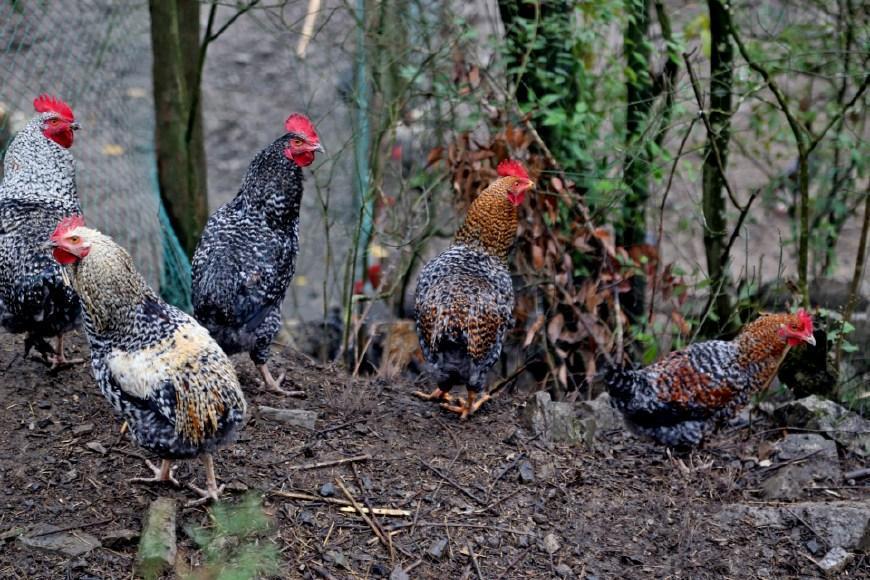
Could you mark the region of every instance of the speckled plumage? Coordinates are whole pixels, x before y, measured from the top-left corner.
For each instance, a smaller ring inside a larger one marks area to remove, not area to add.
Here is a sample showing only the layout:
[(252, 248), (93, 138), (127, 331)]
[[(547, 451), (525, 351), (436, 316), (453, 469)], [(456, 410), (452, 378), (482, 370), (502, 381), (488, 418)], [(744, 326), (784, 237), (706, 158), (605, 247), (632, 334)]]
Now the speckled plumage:
[(514, 292), (507, 264), (508, 253), (515, 239), (518, 223), (517, 208), (505, 195), (518, 178), (502, 176), (480, 194), (470, 207), (464, 223), (457, 232), (454, 242), (450, 247), (424, 266), (420, 273), (415, 294), (415, 316), (420, 344), (434, 379), (442, 391), (447, 392), (454, 386), (464, 384), (472, 391), (482, 392), (486, 385), (486, 376), (501, 354), (505, 334), (513, 325)]
[(60, 268), (49, 255), (45, 242), (61, 218), (81, 213), (75, 179), (75, 163), (70, 151), (46, 137), (42, 130), (45, 122), (57, 115), (52, 112), (44, 112), (34, 117), (16, 136), (4, 156), (4, 178), (0, 188), (0, 323), (8, 332), (27, 333), (26, 347), (36, 346), (44, 355), (51, 351), (44, 339), (70, 331), (80, 323), (81, 311), (77, 296), (62, 280)]
[(636, 370), (613, 367), (606, 369), (604, 379), (614, 406), (622, 412), (629, 427), (668, 446), (689, 447), (698, 445), (708, 433), (733, 416), (745, 405), (752, 394), (765, 387), (776, 372), (788, 347), (787, 340), (779, 332), (780, 326), (796, 323), (796, 315), (787, 314), (763, 315), (747, 325), (733, 341), (709, 341), (693, 344), (682, 350), (674, 352), (652, 365)]
[(66, 276), (81, 298), (84, 310), (84, 325), (91, 350), (93, 374), (99, 387), (116, 412), (128, 423), (131, 435), (136, 443), (164, 459), (188, 458), (211, 452), (233, 441), (244, 419), (246, 403), (231, 362), (205, 329), (187, 314), (162, 301), (135, 270), (129, 254), (108, 237), (86, 227), (70, 230), (70, 235), (78, 235), (90, 244), (89, 253), (82, 259), (64, 267)]
[(248, 352), (252, 360), (259, 365), (267, 361), (271, 344), (280, 327), (282, 302), (295, 271), (295, 263), (298, 250), (298, 224), (303, 185), (302, 169), (283, 153), (292, 134), (288, 133), (276, 140), (254, 158), (243, 181), (239, 194), (211, 216), (194, 255), (192, 266), (194, 315), (209, 331), (228, 354)]

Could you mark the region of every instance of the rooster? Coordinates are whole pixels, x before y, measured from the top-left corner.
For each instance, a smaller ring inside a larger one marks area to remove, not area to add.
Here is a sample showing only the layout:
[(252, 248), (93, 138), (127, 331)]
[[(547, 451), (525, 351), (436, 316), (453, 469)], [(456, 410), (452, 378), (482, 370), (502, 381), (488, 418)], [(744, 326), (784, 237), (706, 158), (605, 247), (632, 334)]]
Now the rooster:
[(274, 379), (267, 365), (270, 346), (281, 325), (281, 306), (294, 273), (298, 242), (299, 209), (303, 190), (303, 168), (314, 162), (315, 152), (323, 151), (313, 125), (308, 118), (300, 114), (290, 114), (285, 123), (286, 133), (260, 152), (251, 163), (237, 196), (211, 216), (195, 252), (192, 264), (192, 296), (195, 315), (228, 354), (248, 352), (268, 389), (282, 394), (283, 375)]
[(693, 344), (683, 350), (674, 352), (658, 362), (636, 371), (609, 365), (604, 372), (603, 378), (615, 407), (622, 412), (630, 428), (671, 447), (693, 447), (699, 445), (707, 433), (736, 414), (747, 402), (751, 395), (767, 387), (790, 349), (802, 343), (815, 345), (812, 317), (801, 309), (795, 314), (766, 314), (748, 324), (732, 341), (707, 341)]
[(171, 460), (201, 457), (206, 471), (207, 489), (188, 485), (205, 499), (217, 499), (223, 488), (217, 486), (212, 456), (215, 450), (232, 442), (244, 420), (246, 403), (232, 364), (208, 332), (189, 315), (162, 301), (135, 270), (130, 255), (110, 238), (95, 230), (85, 227), (81, 216), (61, 220), (50, 238), (54, 259), (63, 266), (65, 277), (81, 298), (84, 311), (84, 326), (91, 350), (93, 375), (102, 392), (117, 413), (125, 420), (134, 442), (163, 459), (160, 468), (148, 462), (155, 476), (134, 481), (170, 481), (178, 485), (171, 472)]
[[(77, 296), (62, 280), (60, 269), (45, 250), (45, 241), (61, 218), (81, 213), (75, 179), (75, 163), (69, 149), (73, 145), (75, 132), (79, 127), (70, 106), (55, 98), (43, 94), (34, 100), (34, 108), (38, 114), (18, 133), (8, 148), (4, 160), (4, 179), (0, 187), (0, 324), (11, 333), (25, 333), (25, 355), (34, 347), (57, 368), (66, 364), (79, 363), (84, 359), (65, 359), (62, 335), (80, 324), (81, 310)], [(53, 349), (44, 339), (56, 336), (56, 344)]]
[[(459, 229), (451, 246), (423, 267), (419, 275), (415, 296), (415, 316), (418, 338), (431, 375), (438, 386), (430, 393), (416, 392), (416, 396), (426, 400), (444, 401), (441, 406), (467, 420), (491, 395), (483, 393), (488, 373), (501, 354), (505, 334), (513, 325), (514, 294), (507, 261), (509, 252), (515, 240), (518, 226), (518, 206), (522, 204), (526, 192), (534, 186), (523, 166), (518, 161), (506, 160), (498, 165), (497, 172), (500, 177), (483, 191), (470, 206), (464, 223)], [(449, 392), (457, 384), (466, 384), (467, 398), (455, 405)]]

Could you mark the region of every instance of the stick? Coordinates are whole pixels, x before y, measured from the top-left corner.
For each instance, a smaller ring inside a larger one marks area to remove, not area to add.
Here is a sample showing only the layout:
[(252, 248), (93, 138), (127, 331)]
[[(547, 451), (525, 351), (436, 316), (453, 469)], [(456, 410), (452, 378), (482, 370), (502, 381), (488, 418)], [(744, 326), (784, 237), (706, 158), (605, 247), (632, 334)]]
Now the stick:
[(495, 484), (518, 464), (525, 456), (525, 452), (520, 452), (514, 460), (507, 466), (501, 470), (498, 474), (493, 480), (490, 486), (492, 488)]
[(486, 503), (480, 498), (466, 489), (451, 478), (443, 473), (439, 470), (422, 459), (418, 459), (419, 462), (453, 487), (474, 501), (483, 506)]
[(374, 418), (375, 419), (380, 418), (387, 415), (389, 413), (384, 413), (375, 417), (367, 416), (359, 418), (334, 426), (323, 429), (315, 432), (314, 435), (318, 436), (345, 428), (361, 422), (364, 422)]
[(473, 565), (476, 573), (479, 580), (484, 580), (479, 564), (478, 560), (474, 552), (470, 541), (466, 540), (466, 547), (468, 551)]
[(98, 521), (85, 524), (68, 525), (53, 530), (40, 532), (32, 534), (28, 534), (28, 537), (39, 537), (63, 532), (75, 529), (83, 529), (100, 525), (113, 521), (113, 518), (106, 518)]
[(514, 491), (481, 509), (476, 510), (475, 513), (481, 513), (492, 510), (496, 506), (513, 497), (520, 492), (524, 490), (524, 488), (520, 487)]
[(370, 527), (381, 542), (390, 552), (391, 560), (394, 560), (394, 553), (391, 540), (386, 539), (380, 530), (366, 513), (363, 512), (363, 508), (359, 505), (344, 484), (343, 480), (340, 476), (335, 479), (337, 484), (343, 493), (364, 520)]
[(408, 523), (394, 524), (387, 527), (391, 530), (395, 530), (410, 527), (414, 525), (421, 527), (467, 528), (472, 529), (483, 529), (521, 535), (530, 535), (532, 532), (500, 526), (495, 526), (487, 524), (456, 523), (450, 522), (419, 522), (417, 523)]
[[(351, 464), (351, 467), (362, 495), (363, 502), (365, 506), (369, 511), (373, 523), (381, 533), (379, 534), (387, 539), (389, 546), (388, 546), (391, 558), (391, 564), (394, 560), (394, 549), (391, 535), (385, 531), (383, 527), (376, 517), (374, 509), (369, 500), (361, 477), (355, 464)], [(407, 554), (412, 557), (413, 555)]]
[(492, 396), (516, 380), (529, 365), (528, 361), (517, 368), (501, 381), (488, 391), (488, 395)]
[(506, 576), (508, 572), (523, 560), (531, 549), (533, 547), (530, 545), (516, 558), (508, 564), (507, 568), (499, 575), (497, 580), (500, 580)]
[[(372, 513), (376, 515), (380, 515), (394, 517), (409, 517), (412, 515), (410, 511), (396, 508), (379, 508), (375, 507), (371, 508), (363, 507), (363, 513)], [(355, 513), (357, 509), (352, 506), (344, 506), (338, 509), (339, 511), (347, 513)]]
[(289, 466), (288, 469), (295, 470), (303, 470), (316, 469), (349, 463), (370, 460), (371, 456), (367, 453), (362, 455), (354, 456), (352, 457), (309, 464), (294, 466)]
[[(269, 492), (269, 494), (290, 499), (297, 499), (301, 500), (334, 504), (342, 506), (339, 511), (347, 513), (352, 513), (356, 511), (351, 502), (337, 498), (324, 497), (298, 492), (287, 492), (275, 490)], [(362, 508), (367, 513), (370, 511), (378, 515), (383, 515), (395, 517), (410, 517), (413, 513), (409, 510), (394, 508), (369, 508)]]
[(844, 479), (848, 480), (851, 479), (860, 479), (865, 477), (870, 476), (870, 468), (863, 468), (865, 469), (860, 469), (844, 473)]

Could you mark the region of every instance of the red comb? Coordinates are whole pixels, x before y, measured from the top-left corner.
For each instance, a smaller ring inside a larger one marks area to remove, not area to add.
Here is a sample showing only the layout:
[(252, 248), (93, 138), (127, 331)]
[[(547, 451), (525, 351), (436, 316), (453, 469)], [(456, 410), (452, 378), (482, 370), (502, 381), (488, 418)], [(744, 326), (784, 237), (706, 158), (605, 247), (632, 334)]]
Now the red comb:
[(285, 120), (285, 130), (288, 132), (300, 134), (305, 136), (310, 141), (317, 143), (319, 139), (312, 123), (306, 116), (298, 113), (293, 113)]
[(797, 311), (798, 318), (806, 332), (811, 334), (813, 331), (813, 320), (811, 315), (802, 308)]
[(65, 217), (60, 221), (50, 239), (55, 240), (60, 238), (68, 232), (78, 227), (84, 226), (85, 222), (83, 216), (79, 215)]
[(507, 159), (498, 164), (497, 169), (497, 174), (502, 177), (511, 176), (529, 180), (529, 176), (526, 170), (520, 162), (515, 160)]
[(74, 115), (72, 109), (63, 101), (53, 96), (47, 94), (43, 94), (34, 99), (33, 104), (35, 111), (40, 113), (49, 112), (54, 112), (58, 114), (62, 117), (70, 121), (74, 120)]

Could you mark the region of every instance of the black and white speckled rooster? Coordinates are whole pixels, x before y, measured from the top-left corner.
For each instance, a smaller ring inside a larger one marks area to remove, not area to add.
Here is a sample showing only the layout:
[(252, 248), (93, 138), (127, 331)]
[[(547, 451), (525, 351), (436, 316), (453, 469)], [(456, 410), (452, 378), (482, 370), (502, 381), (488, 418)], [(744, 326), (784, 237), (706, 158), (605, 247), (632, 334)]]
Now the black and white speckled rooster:
[[(418, 337), (431, 374), (438, 386), (430, 393), (416, 392), (418, 397), (428, 400), (446, 401), (442, 406), (465, 419), (476, 411), (490, 396), (486, 393), (477, 398), (484, 390), (488, 373), (500, 356), (505, 333), (513, 326), (514, 293), (507, 263), (509, 251), (516, 238), (518, 223), (517, 207), (522, 204), (526, 192), (534, 185), (523, 166), (518, 161), (503, 161), (497, 168), (499, 178), (487, 187), (470, 206), (464, 223), (457, 232), (452, 245), (423, 267), (419, 275), (415, 296), (415, 314)], [(462, 384), (467, 386), (467, 398), (458, 405), (449, 404), (453, 397), (449, 393), (451, 387)]]
[[(8, 148), (4, 160), (4, 178), (0, 188), (0, 324), (11, 333), (26, 333), (25, 353), (34, 347), (51, 361), (53, 368), (84, 360), (64, 358), (63, 335), (80, 323), (81, 311), (77, 296), (63, 281), (59, 266), (51, 258), (44, 243), (61, 218), (81, 213), (75, 179), (75, 163), (70, 151), (78, 125), (69, 106), (56, 98), (43, 95), (34, 100), (34, 107), (38, 114), (18, 133)], [(44, 339), (57, 336), (54, 349)]]
[(128, 253), (107, 236), (85, 226), (82, 217), (76, 216), (61, 221), (50, 238), (55, 260), (63, 265), (65, 277), (81, 297), (84, 313), (84, 325), (90, 345), (93, 373), (99, 387), (116, 412), (127, 421), (133, 441), (162, 459), (160, 469), (148, 462), (156, 477), (137, 481), (174, 481), (170, 470), (171, 460), (202, 457), (207, 477), (207, 488), (203, 490), (188, 485), (205, 498), (217, 499), (221, 490), (216, 483), (212, 455), (216, 449), (232, 442), (244, 420), (246, 403), (231, 361), (203, 327), (187, 314), (162, 301), (135, 270)]
[(286, 133), (260, 152), (251, 163), (237, 196), (210, 216), (193, 258), (192, 270), (194, 314), (228, 354), (248, 352), (269, 390), (285, 393), (280, 387), (284, 375), (274, 379), (267, 366), (271, 344), (281, 325), (281, 306), (294, 273), (298, 242), (299, 209), (303, 192), (303, 167), (312, 164), (316, 151), (322, 151), (318, 136), (308, 118), (300, 114), (290, 114), (285, 123)]

